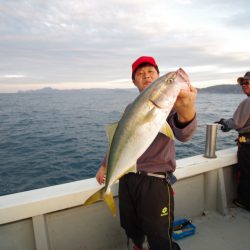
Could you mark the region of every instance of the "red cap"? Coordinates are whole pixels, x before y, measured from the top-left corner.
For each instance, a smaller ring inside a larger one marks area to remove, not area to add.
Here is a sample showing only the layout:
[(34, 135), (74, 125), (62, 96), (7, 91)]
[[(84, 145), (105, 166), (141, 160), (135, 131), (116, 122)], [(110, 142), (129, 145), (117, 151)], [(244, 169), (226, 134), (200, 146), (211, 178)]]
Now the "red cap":
[(156, 68), (159, 73), (158, 66), (156, 63), (155, 59), (152, 57), (147, 56), (143, 56), (141, 57), (140, 57), (135, 61), (134, 62), (132, 65), (132, 80), (134, 77), (134, 75), (138, 67), (143, 64), (150, 64), (155, 67), (156, 67)]

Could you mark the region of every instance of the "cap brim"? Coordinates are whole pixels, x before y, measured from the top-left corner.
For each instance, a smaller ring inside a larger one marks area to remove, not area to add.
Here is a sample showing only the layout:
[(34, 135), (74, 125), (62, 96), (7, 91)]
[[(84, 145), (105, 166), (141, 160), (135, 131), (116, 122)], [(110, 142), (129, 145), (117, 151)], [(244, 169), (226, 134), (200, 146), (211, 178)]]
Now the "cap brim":
[(237, 80), (238, 83), (240, 83), (244, 80), (250, 80), (250, 77), (246, 76), (244, 77), (239, 77)]

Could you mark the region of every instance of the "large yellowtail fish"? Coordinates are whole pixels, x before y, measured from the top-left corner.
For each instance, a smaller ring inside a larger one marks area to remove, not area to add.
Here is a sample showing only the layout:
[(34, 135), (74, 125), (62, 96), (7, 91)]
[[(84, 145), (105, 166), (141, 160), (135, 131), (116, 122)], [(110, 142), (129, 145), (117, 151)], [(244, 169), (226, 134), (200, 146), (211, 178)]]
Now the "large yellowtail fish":
[(105, 200), (113, 215), (117, 212), (111, 191), (111, 186), (120, 178), (125, 174), (129, 172), (135, 172), (137, 159), (143, 154), (153, 141), (159, 132), (164, 134), (174, 140), (173, 132), (166, 120), (172, 108), (181, 89), (190, 89), (190, 84), (188, 75), (181, 68), (176, 71), (168, 73), (159, 78), (150, 85), (142, 92), (127, 109), (118, 123), (111, 124), (106, 128), (110, 146), (107, 159), (106, 170), (106, 177), (105, 186), (103, 187), (87, 199), (84, 204), (90, 204), (100, 200)]

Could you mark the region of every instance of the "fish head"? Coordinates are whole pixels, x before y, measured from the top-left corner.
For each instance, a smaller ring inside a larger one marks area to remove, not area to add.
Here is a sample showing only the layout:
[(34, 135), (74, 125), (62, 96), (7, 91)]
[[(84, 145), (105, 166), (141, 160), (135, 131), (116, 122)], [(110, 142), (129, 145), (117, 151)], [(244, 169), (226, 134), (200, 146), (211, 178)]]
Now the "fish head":
[(167, 73), (159, 78), (152, 84), (151, 89), (151, 93), (149, 97), (149, 100), (157, 107), (161, 109), (165, 109), (169, 107), (173, 108), (172, 107), (181, 89), (189, 90), (190, 88), (190, 82), (188, 74), (182, 69), (181, 68), (176, 71)]
[(179, 89), (190, 89), (190, 82), (188, 74), (181, 68), (180, 67), (177, 71), (169, 72), (164, 75), (158, 79), (159, 81), (159, 86), (163, 92), (167, 92), (171, 90), (171, 89), (175, 87)]

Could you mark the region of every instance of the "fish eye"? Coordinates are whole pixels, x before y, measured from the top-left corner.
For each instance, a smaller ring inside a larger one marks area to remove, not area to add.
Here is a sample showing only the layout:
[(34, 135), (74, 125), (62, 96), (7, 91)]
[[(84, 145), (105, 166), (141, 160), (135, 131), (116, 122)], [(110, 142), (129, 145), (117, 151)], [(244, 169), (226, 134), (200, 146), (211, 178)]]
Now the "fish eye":
[(168, 78), (170, 79), (166, 79), (166, 81), (168, 84), (172, 84), (174, 81), (174, 79), (172, 78)]

